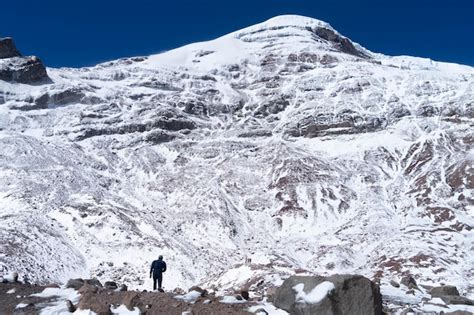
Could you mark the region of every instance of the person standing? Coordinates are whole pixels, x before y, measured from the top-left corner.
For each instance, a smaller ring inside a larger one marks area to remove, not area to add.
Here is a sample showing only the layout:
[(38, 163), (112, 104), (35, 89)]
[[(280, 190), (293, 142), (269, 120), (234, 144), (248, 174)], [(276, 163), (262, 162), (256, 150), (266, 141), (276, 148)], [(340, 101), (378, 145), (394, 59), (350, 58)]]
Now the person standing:
[(158, 283), (158, 290), (163, 292), (162, 287), (162, 274), (166, 271), (167, 267), (165, 262), (163, 260), (163, 256), (159, 254), (158, 260), (153, 261), (151, 266), (150, 273), (150, 279), (153, 275), (153, 290), (156, 290), (157, 281)]

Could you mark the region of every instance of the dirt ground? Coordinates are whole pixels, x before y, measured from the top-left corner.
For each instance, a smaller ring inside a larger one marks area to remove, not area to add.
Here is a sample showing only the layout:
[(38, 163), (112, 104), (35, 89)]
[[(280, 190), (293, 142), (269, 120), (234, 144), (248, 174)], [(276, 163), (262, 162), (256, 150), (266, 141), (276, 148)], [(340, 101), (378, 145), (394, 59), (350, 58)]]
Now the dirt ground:
[[(141, 314), (146, 315), (164, 314), (169, 315), (180, 315), (184, 314), (195, 315), (242, 315), (253, 314), (245, 311), (253, 302), (249, 302), (238, 304), (230, 304), (220, 303), (218, 297), (212, 296), (199, 297), (194, 303), (187, 302), (177, 299), (170, 293), (129, 291), (121, 292), (105, 289), (87, 290), (81, 294), (80, 302), (74, 306), (81, 309), (88, 309), (93, 311), (100, 315), (107, 315), (112, 314), (109, 309), (124, 305), (131, 310), (137, 306), (140, 310)], [(0, 314), (28, 315), (39, 314), (41, 308), (56, 300), (55, 298), (48, 298), (30, 297), (31, 294), (42, 292), (46, 287), (16, 283), (0, 283)], [(20, 302), (28, 305), (19, 309), (15, 309)], [(6, 293), (14, 289), (15, 293)]]
[[(0, 283), (0, 314), (31, 315), (40, 313), (39, 312), (38, 308), (44, 304), (55, 299), (48, 298), (30, 297), (31, 294), (42, 292), (45, 288), (44, 286), (31, 285), (16, 283)], [(27, 306), (20, 309), (15, 309), (16, 306), (21, 303), (27, 304)], [(13, 289), (15, 289), (15, 293), (6, 293)]]

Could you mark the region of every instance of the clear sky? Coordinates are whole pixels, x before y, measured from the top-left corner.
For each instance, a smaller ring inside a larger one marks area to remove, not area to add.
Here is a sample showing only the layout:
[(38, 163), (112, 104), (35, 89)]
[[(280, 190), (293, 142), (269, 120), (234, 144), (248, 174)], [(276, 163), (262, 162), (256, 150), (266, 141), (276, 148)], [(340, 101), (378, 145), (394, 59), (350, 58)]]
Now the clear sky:
[(129, 56), (147, 55), (164, 51), (192, 42), (208, 40), (281, 14), (300, 14), (329, 22), (336, 30), (372, 51), (392, 55), (410, 55), (430, 58), (436, 60), (474, 65), (474, 0), (355, 0), (351, 1), (313, 0), (221, 0), (175, 1), (143, 0), (124, 1), (86, 0), (3, 0), (0, 4), (0, 37), (9, 36), (14, 38), (18, 48), (26, 55), (37, 55), (50, 67), (66, 66), (75, 67), (92, 65), (109, 60)]

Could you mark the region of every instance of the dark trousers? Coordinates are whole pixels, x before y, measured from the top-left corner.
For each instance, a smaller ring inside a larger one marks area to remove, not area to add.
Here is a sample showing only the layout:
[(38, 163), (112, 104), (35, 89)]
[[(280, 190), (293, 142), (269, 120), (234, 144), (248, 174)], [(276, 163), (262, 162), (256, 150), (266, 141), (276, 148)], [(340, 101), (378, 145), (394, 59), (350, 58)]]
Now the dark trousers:
[(161, 289), (162, 289), (162, 273), (157, 273), (159, 274), (153, 274), (153, 290), (156, 290), (157, 281), (158, 283), (158, 288)]

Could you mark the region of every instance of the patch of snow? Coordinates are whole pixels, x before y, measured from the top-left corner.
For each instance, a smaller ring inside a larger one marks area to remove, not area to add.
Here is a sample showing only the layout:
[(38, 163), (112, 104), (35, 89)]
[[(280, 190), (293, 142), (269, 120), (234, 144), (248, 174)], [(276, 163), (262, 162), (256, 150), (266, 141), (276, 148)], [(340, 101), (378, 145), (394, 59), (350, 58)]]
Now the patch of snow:
[(176, 295), (175, 298), (190, 303), (194, 303), (201, 295), (201, 293), (193, 290), (183, 295)]
[(14, 288), (9, 290), (5, 293), (8, 294), (12, 294), (16, 292), (16, 289)]
[(24, 303), (20, 303), (14, 308), (17, 309), (18, 309), (26, 307), (28, 304)]
[[(9, 283), (13, 283), (14, 281), (14, 272), (11, 272), (9, 273), (5, 276), (3, 276), (3, 279), (8, 281)], [(1, 195), (0, 197), (1, 198)], [(1, 202), (1, 199), (0, 200)]]
[(304, 293), (304, 284), (302, 283), (296, 285), (292, 288), (295, 292), (295, 302), (300, 303), (315, 304), (320, 302), (326, 297), (328, 293), (329, 293), (336, 288), (333, 283), (329, 281), (324, 281), (315, 287), (308, 293)]
[(69, 288), (45, 288), (42, 292), (33, 294), (30, 296), (45, 298), (56, 298), (56, 301), (49, 303), (40, 311), (40, 315), (58, 314), (64, 314), (69, 313), (66, 301), (69, 300), (74, 304), (76, 304), (79, 302), (80, 294), (76, 290)]
[(243, 299), (242, 300), (238, 300), (235, 296), (224, 296), (220, 301), (221, 303), (232, 304), (240, 304), (247, 303), (247, 300)]
[[(269, 315), (288, 315), (289, 313), (285, 311), (274, 306), (273, 304), (269, 303), (265, 303), (261, 304), (258, 304), (253, 306), (248, 309), (249, 312), (254, 313), (259, 309), (264, 309), (268, 314)], [(259, 315), (261, 314), (257, 313), (255, 314)]]
[(111, 310), (112, 314), (121, 315), (139, 315), (140, 313), (140, 311), (138, 307), (136, 307), (132, 310), (128, 310), (128, 308), (124, 305), (120, 305), (119, 307), (115, 308), (111, 308)]

